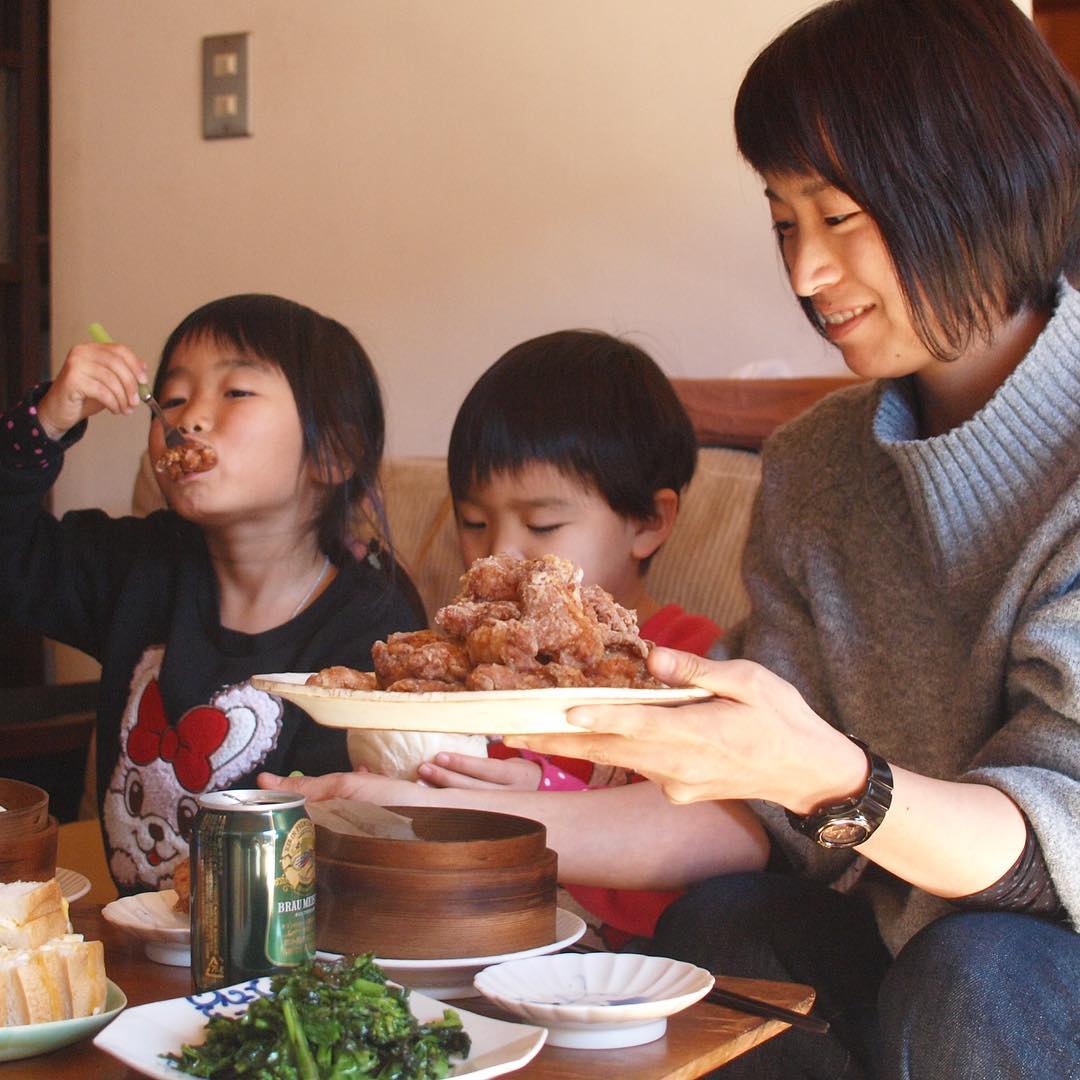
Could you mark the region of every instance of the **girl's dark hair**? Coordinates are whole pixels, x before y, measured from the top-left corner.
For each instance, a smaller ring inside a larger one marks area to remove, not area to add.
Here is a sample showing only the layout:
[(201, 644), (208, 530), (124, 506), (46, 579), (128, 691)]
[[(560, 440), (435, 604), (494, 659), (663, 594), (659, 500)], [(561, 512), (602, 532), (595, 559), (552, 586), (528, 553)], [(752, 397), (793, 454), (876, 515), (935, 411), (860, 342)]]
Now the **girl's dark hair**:
[(534, 462), (547, 462), (597, 488), (618, 515), (645, 520), (655, 513), (653, 494), (664, 487), (680, 493), (694, 475), (697, 447), (691, 421), (664, 373), (643, 349), (599, 331), (559, 331), (514, 346), (480, 377), (466, 397), (453, 424), (448, 453), (449, 482), (454, 501), (467, 499), (472, 485), (485, 483), (494, 472), (514, 472)]
[[(1013, 0), (835, 0), (810, 12), (778, 37), (755, 59), (741, 85), (734, 110), (739, 151), (757, 172), (790, 175), (816, 174), (852, 198), (878, 224), (921, 340), (941, 360), (957, 356), (977, 337), (987, 338), (998, 318), (1054, 304), (1058, 277), (1076, 275), (1080, 261), (1080, 93)], [(810, 302), (800, 298), (809, 319), (818, 327)]]
[(192, 312), (175, 328), (164, 345), (153, 388), (157, 396), (171, 359), (179, 345), (202, 337), (273, 363), (283, 371), (295, 399), (302, 428), (305, 455), (327, 479), (345, 474), (339, 483), (328, 483), (316, 523), (319, 546), (339, 565), (351, 556), (349, 546), (350, 527), (357, 512), (375, 516), (381, 522), (383, 535), (387, 535), (377, 477), (383, 452), (385, 424), (380, 386), (370, 358), (352, 333), (341, 324), (301, 304), (272, 295), (243, 294), (212, 301)]

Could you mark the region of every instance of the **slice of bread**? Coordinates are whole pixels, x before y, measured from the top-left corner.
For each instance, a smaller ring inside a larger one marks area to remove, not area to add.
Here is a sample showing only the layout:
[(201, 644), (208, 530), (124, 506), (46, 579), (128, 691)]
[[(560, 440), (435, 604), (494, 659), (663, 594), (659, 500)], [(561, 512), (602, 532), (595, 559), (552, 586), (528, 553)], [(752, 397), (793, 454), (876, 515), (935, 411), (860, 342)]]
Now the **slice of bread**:
[(54, 938), (72, 932), (68, 918), (66, 901), (63, 907), (20, 924), (12, 923), (5, 919), (0, 921), (0, 946), (16, 949), (35, 948)]
[(45, 944), (40, 951), (51, 971), (53, 982), (61, 995), (65, 1017), (81, 1017), (98, 1014), (103, 1010), (107, 991), (104, 963), (103, 945), (101, 941), (84, 941), (80, 935), (67, 935)]
[(0, 949), (0, 1026), (41, 1023), (100, 1014), (104, 1008), (107, 992), (102, 941), (84, 941), (81, 935), (69, 934), (55, 939), (36, 949)]
[(58, 880), (54, 878), (44, 882), (18, 881), (0, 884), (0, 923), (11, 923), (19, 925), (66, 906)]

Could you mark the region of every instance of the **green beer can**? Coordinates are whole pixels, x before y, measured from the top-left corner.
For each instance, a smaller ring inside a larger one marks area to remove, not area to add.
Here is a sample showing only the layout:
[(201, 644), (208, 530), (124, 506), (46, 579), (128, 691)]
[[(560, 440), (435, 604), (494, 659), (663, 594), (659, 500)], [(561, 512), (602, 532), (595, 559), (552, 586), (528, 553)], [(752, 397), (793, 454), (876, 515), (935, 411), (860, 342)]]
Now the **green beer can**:
[(314, 825), (304, 809), (304, 798), (288, 793), (257, 790), (218, 791), (200, 796), (191, 839), (191, 956), (193, 984), (198, 993), (289, 969), (314, 958), (316, 950), (315, 902), (316, 898)]

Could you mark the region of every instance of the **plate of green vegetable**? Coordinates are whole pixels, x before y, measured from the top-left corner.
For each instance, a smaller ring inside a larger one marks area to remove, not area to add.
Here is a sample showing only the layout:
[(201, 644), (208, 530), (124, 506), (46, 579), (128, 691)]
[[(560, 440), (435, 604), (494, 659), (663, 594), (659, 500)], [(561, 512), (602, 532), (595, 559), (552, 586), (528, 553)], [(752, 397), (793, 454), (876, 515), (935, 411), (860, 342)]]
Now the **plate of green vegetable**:
[(496, 1020), (461, 1010), (389, 982), (370, 955), (310, 963), (290, 973), (263, 978), (205, 993), (129, 1008), (94, 1039), (95, 1045), (144, 1075), (162, 1080), (233, 1076), (240, 1070), (268, 1078), (312, 1080), (341, 1075), (391, 1075), (402, 1080), (430, 1080), (467, 1075), (472, 1080), (498, 1076), (524, 1066), (539, 1050), (547, 1036), (546, 1028)]

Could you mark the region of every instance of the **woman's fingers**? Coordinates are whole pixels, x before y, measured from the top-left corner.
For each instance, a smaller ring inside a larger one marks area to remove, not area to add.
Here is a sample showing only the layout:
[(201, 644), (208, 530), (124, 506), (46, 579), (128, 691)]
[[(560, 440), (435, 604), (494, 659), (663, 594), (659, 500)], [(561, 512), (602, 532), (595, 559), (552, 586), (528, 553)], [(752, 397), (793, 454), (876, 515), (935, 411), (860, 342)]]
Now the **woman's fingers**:
[(357, 774), (349, 773), (332, 773), (319, 776), (294, 776), (284, 777), (266, 772), (258, 774), (257, 783), (260, 788), (271, 790), (290, 792), (304, 796), (311, 801), (320, 801), (332, 798), (360, 798), (362, 785)]

